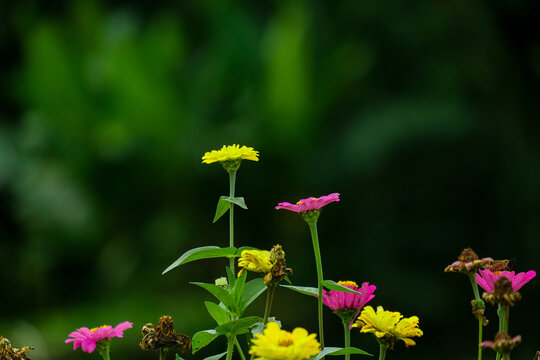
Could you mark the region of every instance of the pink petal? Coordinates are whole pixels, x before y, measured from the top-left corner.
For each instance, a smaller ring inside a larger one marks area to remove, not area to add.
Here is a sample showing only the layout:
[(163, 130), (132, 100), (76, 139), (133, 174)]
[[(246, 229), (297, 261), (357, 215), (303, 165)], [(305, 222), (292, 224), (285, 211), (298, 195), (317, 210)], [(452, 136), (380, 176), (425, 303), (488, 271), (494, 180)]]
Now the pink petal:
[(123, 332), (128, 329), (133, 327), (133, 323), (128, 321), (126, 321), (117, 325), (114, 329), (116, 336), (120, 338), (123, 337)]
[(536, 276), (536, 272), (532, 270), (525, 273), (520, 273), (515, 276), (514, 281), (512, 281), (512, 286), (514, 291), (518, 291), (519, 289), (533, 278)]

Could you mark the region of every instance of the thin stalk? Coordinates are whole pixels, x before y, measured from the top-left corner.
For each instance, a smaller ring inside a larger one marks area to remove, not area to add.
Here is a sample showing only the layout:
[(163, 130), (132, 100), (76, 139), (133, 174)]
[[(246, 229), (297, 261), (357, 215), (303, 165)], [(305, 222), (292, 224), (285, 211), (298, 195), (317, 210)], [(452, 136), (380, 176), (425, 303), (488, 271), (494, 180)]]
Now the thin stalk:
[[(482, 319), (479, 315), (478, 319), (478, 360), (482, 360), (482, 349), (479, 345), (482, 341), (483, 333), (483, 324)], [(470, 281), (472, 286), (476, 302), (482, 301), (480, 297), (477, 283), (475, 278), (475, 274), (469, 272), (468, 275)]]
[(106, 352), (100, 352), (100, 354), (103, 359), (104, 360), (110, 360), (110, 356), (108, 351)]
[(385, 358), (387, 349), (386, 346), (381, 343), (378, 345), (380, 345), (379, 360), (384, 360)]
[[(234, 247), (234, 206), (235, 206), (232, 202), (229, 210), (230, 214), (230, 226), (229, 241), (229, 245), (230, 247)], [(229, 174), (230, 186), (229, 197), (234, 199), (235, 193), (236, 171), (230, 171)], [(234, 257), (230, 257), (230, 268), (233, 273), (235, 273), (234, 268)]]
[[(349, 348), (350, 346), (350, 329), (349, 324), (347, 321), (343, 320), (344, 332), (345, 344), (345, 348)], [(346, 354), (345, 355), (345, 359), (348, 360), (350, 359), (350, 354), (348, 353)]]
[(242, 360), (246, 360), (245, 356), (236, 336), (235, 335), (234, 340), (235, 344), (238, 351), (240, 355), (241, 359)]
[(167, 350), (163, 349), (160, 349), (159, 354), (159, 360), (165, 360), (166, 358), (166, 356)]
[(273, 299), (276, 287), (276, 285), (269, 285), (267, 289), (267, 296), (263, 321), (263, 325), (266, 325), (268, 321), (268, 317), (270, 316), (271, 306), (272, 308)]
[(322, 286), (323, 276), (322, 263), (319, 245), (318, 235), (316, 223), (314, 222), (309, 224), (312, 240), (316, 263), (317, 270), (318, 284), (318, 314), (319, 334), (319, 338), (321, 346), (321, 349), (324, 349), (324, 339), (323, 316), (323, 305)]
[[(503, 332), (505, 319), (504, 308), (500, 305), (502, 304), (498, 304), (497, 314), (499, 319), (499, 332)], [(496, 360), (500, 360), (502, 356), (502, 354), (501, 352), (497, 352), (496, 356)]]
[(226, 338), (228, 339), (227, 351), (226, 360), (232, 360), (233, 348), (234, 344), (234, 340), (230, 337)]

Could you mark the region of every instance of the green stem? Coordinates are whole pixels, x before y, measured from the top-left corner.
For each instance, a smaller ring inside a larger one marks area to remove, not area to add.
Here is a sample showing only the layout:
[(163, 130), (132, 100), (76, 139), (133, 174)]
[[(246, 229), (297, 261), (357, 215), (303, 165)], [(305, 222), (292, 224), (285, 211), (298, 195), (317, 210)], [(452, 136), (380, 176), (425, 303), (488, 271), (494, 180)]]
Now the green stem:
[[(229, 210), (230, 212), (230, 224), (229, 245), (230, 247), (234, 247), (234, 206), (236, 206), (232, 203)], [(230, 186), (229, 196), (231, 199), (235, 197), (235, 193), (236, 171), (229, 171)], [(234, 264), (235, 260), (233, 256), (230, 259), (230, 268), (233, 273), (235, 273), (234, 268)]]
[(163, 349), (160, 349), (159, 352), (159, 360), (165, 360), (166, 358), (166, 356), (167, 350)]
[[(499, 319), (499, 332), (503, 332), (505, 319), (504, 308), (500, 305), (502, 304), (498, 304), (497, 314)], [(497, 352), (496, 356), (496, 360), (500, 360), (502, 356), (502, 354), (501, 352)]]
[(227, 337), (228, 341), (227, 351), (226, 360), (232, 360), (233, 349), (234, 341), (231, 337)]
[(103, 359), (104, 360), (110, 360), (110, 356), (108, 351), (106, 352), (100, 352), (100, 354)]
[[(480, 302), (484, 301), (480, 298), (480, 296), (477, 283), (475, 278), (475, 274), (470, 272), (469, 271), (468, 276), (472, 286), (476, 302)], [(483, 323), (482, 319), (479, 315), (478, 318), (478, 350), (478, 360), (482, 360), (482, 349), (479, 345), (482, 341), (483, 333)]]
[(322, 263), (319, 245), (318, 234), (317, 230), (316, 221), (308, 223), (310, 229), (312, 240), (316, 263), (317, 270), (318, 284), (318, 313), (319, 335), (319, 340), (321, 345), (321, 349), (324, 349), (324, 339), (323, 316), (323, 305), (322, 286), (323, 276)]
[(263, 325), (266, 325), (268, 321), (268, 317), (270, 316), (270, 313), (273, 301), (274, 294), (276, 287), (275, 283), (274, 285), (269, 285), (267, 289), (267, 296), (263, 321)]
[(385, 358), (387, 349), (386, 346), (381, 343), (378, 345), (380, 345), (379, 360), (384, 360)]
[(246, 360), (245, 356), (236, 336), (235, 335), (234, 339), (236, 347), (240, 355), (241, 359), (242, 360)]
[[(345, 344), (345, 348), (349, 348), (350, 346), (350, 329), (349, 324), (347, 321), (343, 320), (344, 332)], [(350, 354), (346, 353), (348, 354), (345, 354), (345, 359), (348, 360), (350, 359)]]

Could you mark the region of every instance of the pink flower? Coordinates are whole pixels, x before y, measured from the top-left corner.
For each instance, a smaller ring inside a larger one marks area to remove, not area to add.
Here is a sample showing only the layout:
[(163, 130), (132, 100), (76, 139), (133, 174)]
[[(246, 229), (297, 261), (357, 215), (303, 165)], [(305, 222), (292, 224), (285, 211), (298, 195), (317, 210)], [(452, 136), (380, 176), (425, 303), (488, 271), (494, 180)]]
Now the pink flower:
[(372, 285), (365, 281), (360, 289), (354, 281), (339, 281), (338, 284), (345, 286), (360, 293), (360, 294), (351, 293), (343, 291), (329, 290), (331, 291), (323, 290), (323, 303), (339, 315), (344, 316), (352, 323), (353, 319), (356, 318), (364, 306), (376, 296), (372, 294), (376, 290), (376, 286)]
[(284, 209), (299, 213), (306, 212), (312, 210), (318, 210), (330, 203), (336, 201), (340, 201), (339, 197), (340, 193), (332, 193), (332, 194), (318, 198), (311, 197), (306, 199), (302, 199), (295, 204), (293, 204), (286, 202), (278, 203), (278, 206), (275, 207), (275, 209)]
[(536, 276), (536, 272), (532, 270), (525, 273), (523, 272), (519, 273), (516, 275), (514, 271), (503, 271), (499, 273), (501, 274), (494, 273), (489, 270), (479, 270), (480, 274), (476, 273), (476, 280), (479, 286), (483, 288), (487, 292), (493, 292), (495, 283), (499, 278), (503, 276), (509, 279), (512, 285), (512, 288), (514, 292), (518, 291), (520, 288)]
[(89, 329), (85, 327), (80, 328), (69, 334), (69, 338), (65, 340), (65, 343), (73, 342), (74, 350), (75, 350), (81, 346), (84, 352), (91, 353), (96, 349), (96, 345), (99, 341), (112, 339), (114, 337), (122, 338), (124, 331), (132, 327), (133, 323), (126, 321), (119, 324), (114, 328), (108, 324), (97, 328)]

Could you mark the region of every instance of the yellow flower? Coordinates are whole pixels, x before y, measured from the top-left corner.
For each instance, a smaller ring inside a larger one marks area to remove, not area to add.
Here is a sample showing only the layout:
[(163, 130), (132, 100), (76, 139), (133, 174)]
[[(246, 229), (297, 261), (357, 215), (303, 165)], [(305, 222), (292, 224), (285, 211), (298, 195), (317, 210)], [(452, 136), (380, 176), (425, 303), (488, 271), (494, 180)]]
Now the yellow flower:
[(385, 344), (388, 348), (392, 349), (396, 341), (400, 340), (404, 341), (406, 346), (411, 346), (417, 344), (409, 337), (418, 337), (423, 335), (423, 331), (418, 328), (419, 318), (415, 316), (408, 318), (403, 318), (401, 313), (384, 310), (382, 306), (378, 306), (376, 313), (371, 306), (366, 306), (353, 326), (359, 328), (362, 333), (373, 333), (379, 341)]
[(251, 354), (257, 356), (256, 360), (302, 360), (307, 359), (316, 355), (320, 352), (320, 345), (316, 338), (316, 334), (309, 334), (304, 328), (295, 328), (292, 333), (280, 329), (278, 324), (274, 322), (269, 322), (264, 330), (263, 334), (259, 334), (252, 340), (253, 344), (249, 352)]
[(238, 261), (238, 266), (242, 268), (238, 274), (238, 277), (246, 270), (257, 272), (266, 273), (270, 272), (274, 264), (272, 262), (270, 258), (270, 251), (262, 250), (245, 250), (241, 252), (241, 256)]
[(204, 163), (208, 164), (216, 162), (221, 162), (229, 160), (240, 160), (244, 159), (247, 160), (258, 161), (259, 152), (254, 150), (252, 147), (248, 147), (244, 146), (240, 147), (239, 145), (234, 144), (230, 146), (224, 146), (219, 150), (213, 150), (210, 152), (206, 152), (202, 158), (203, 162)]

